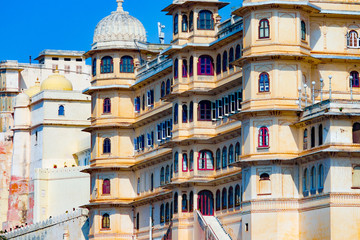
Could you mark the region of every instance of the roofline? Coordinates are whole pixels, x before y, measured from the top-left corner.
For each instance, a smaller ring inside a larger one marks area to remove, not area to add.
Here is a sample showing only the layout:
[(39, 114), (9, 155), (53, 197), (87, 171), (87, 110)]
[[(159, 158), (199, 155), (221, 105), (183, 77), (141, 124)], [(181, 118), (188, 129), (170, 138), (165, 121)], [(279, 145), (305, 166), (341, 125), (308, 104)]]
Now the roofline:
[(39, 53), (39, 56), (34, 59), (36, 60), (40, 60), (42, 57), (47, 56), (57, 56), (74, 57), (84, 57), (85, 51), (61, 50), (57, 50), (45, 49)]
[(317, 11), (320, 12), (321, 10), (321, 8), (311, 3), (305, 1), (301, 2), (290, 1), (274, 0), (268, 0), (270, 1), (254, 2), (246, 3), (242, 3), (242, 6), (239, 8), (233, 11), (232, 14), (235, 15), (241, 16), (243, 15), (242, 12), (246, 10), (248, 8), (263, 6), (277, 4), (282, 5), (295, 6), (293, 5), (299, 6), (303, 6), (312, 8)]
[(175, 7), (182, 7), (187, 8), (191, 5), (196, 4), (203, 3), (217, 5), (219, 8), (219, 10), (228, 5), (230, 4), (227, 2), (218, 1), (200, 0), (187, 0), (186, 2), (174, 3), (173, 3), (169, 5), (165, 8), (160, 11), (168, 13), (165, 15), (172, 15), (172, 13)]

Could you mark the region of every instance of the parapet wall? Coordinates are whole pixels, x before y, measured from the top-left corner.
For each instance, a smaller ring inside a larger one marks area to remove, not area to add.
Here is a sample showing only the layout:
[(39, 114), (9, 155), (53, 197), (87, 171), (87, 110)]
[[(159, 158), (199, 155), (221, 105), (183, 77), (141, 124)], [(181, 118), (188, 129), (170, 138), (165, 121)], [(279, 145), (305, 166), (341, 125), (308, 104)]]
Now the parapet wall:
[(61, 239), (76, 240), (87, 240), (89, 231), (88, 216), (88, 210), (84, 209), (79, 209), (75, 211), (68, 213), (52, 218), (30, 225), (14, 230), (5, 234), (6, 239), (15, 239), (19, 240), (26, 239), (39, 239), (35, 237), (40, 237), (40, 239), (63, 240)]

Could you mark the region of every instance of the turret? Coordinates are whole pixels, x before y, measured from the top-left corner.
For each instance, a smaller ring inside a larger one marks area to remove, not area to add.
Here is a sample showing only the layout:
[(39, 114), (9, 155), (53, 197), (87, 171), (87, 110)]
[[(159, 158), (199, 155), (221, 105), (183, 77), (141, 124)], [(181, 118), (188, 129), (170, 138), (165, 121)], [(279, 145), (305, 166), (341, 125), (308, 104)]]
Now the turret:
[(218, 26), (220, 22), (221, 18), (218, 13), (219, 10), (228, 4), (217, 0), (204, 1), (204, 0), (191, 1), (187, 0), (174, 0), (172, 4), (162, 10), (173, 17), (173, 39), (172, 43), (176, 45), (182, 45), (186, 43), (209, 43), (215, 40), (218, 30)]

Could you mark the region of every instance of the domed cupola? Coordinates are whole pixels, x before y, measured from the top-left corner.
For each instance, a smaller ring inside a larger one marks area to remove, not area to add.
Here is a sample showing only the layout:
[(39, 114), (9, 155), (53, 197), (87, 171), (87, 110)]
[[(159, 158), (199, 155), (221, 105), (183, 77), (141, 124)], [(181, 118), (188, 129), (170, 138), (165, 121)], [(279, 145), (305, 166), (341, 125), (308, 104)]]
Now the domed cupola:
[(145, 29), (143, 25), (139, 20), (132, 16), (127, 12), (124, 11), (122, 6), (123, 0), (117, 0), (118, 4), (117, 10), (110, 15), (101, 20), (97, 25), (94, 34), (92, 49), (122, 48), (127, 49), (137, 49), (135, 41), (141, 42), (145, 42), (147, 41)]
[(62, 75), (60, 75), (58, 69), (57, 71), (56, 69), (55, 74), (51, 75), (41, 83), (40, 90), (41, 91), (47, 90), (66, 91), (73, 91), (73, 87), (71, 82)]

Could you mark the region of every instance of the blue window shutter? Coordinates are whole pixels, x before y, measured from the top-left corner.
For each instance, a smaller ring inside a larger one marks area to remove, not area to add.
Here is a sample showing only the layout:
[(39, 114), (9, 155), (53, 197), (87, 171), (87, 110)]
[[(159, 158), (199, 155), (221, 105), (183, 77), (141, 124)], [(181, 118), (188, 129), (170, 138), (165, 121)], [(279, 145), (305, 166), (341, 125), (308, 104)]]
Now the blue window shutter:
[(134, 138), (134, 150), (137, 151), (138, 150), (137, 139), (138, 138)]
[(154, 145), (154, 133), (152, 130), (151, 135), (151, 147), (155, 146)]

